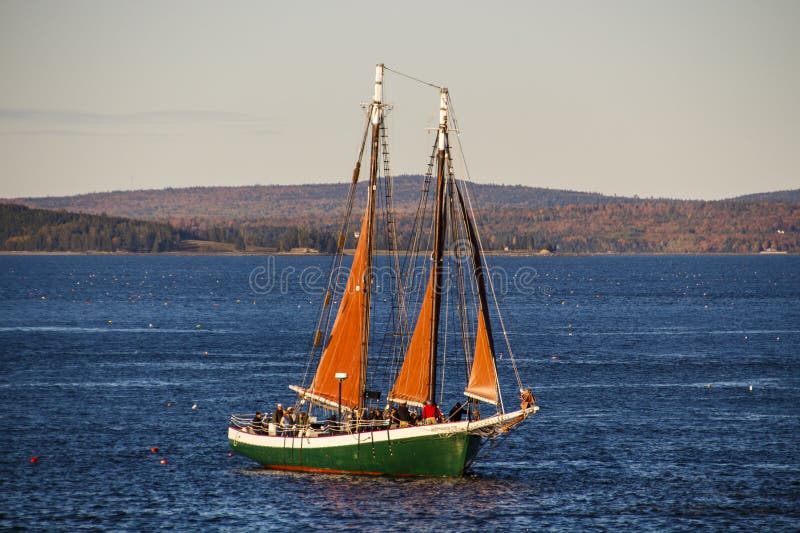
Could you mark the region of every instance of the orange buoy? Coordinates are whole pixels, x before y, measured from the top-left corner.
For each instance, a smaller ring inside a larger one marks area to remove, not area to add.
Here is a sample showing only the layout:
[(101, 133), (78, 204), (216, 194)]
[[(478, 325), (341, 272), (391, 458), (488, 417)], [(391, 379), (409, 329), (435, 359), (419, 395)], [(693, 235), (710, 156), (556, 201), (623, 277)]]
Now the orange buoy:
[(233, 455), (233, 453), (232, 452), (228, 452), (228, 457), (232, 457)]
[(168, 464), (168, 463), (167, 459), (161, 459), (160, 462), (160, 464), (164, 465)]
[(39, 456), (34, 456), (30, 458), (30, 463), (33, 464), (38, 462), (39, 458)]
[(159, 450), (159, 448), (157, 447), (151, 447), (150, 450), (152, 453), (157, 453)]

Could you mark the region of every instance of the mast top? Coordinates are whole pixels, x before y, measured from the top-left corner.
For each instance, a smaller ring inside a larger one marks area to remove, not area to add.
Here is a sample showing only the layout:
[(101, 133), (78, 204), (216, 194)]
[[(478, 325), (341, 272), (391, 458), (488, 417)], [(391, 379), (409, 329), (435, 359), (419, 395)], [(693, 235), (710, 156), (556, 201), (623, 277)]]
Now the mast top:
[(382, 85), (384, 73), (384, 64), (381, 63), (376, 65), (373, 103), (372, 110), (372, 124), (376, 125), (380, 122), (380, 118), (382, 103)]
[(384, 64), (381, 63), (376, 65), (375, 84), (374, 99), (373, 99), (375, 103), (382, 103), (382, 84), (384, 73)]
[(445, 151), (445, 135), (447, 131), (448, 113), (448, 88), (440, 88), (440, 119), (438, 139), (438, 151)]

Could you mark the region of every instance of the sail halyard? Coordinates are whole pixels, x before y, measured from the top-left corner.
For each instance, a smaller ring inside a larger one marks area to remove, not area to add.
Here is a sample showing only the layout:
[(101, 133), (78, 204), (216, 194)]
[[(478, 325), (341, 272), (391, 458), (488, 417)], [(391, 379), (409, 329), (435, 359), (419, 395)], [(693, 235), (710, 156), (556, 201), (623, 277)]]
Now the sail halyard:
[[(301, 397), (333, 407), (338, 407), (341, 387), (341, 407), (348, 409), (363, 408), (369, 345), (372, 275), (372, 263), (374, 240), (375, 197), (378, 167), (379, 134), (383, 117), (382, 92), (383, 65), (376, 65), (375, 91), (370, 111), (372, 133), (370, 171), (367, 203), (349, 276), (347, 280), (338, 311), (311, 385), (307, 388), (291, 386)], [(348, 377), (341, 382), (336, 377), (336, 373), (345, 373)]]

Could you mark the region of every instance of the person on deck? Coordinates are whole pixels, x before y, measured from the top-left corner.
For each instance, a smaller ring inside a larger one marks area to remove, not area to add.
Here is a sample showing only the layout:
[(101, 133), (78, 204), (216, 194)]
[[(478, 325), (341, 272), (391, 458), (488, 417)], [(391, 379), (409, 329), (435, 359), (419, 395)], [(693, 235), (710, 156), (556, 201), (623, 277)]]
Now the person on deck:
[(442, 414), (435, 403), (431, 401), (427, 401), (423, 408), (421, 417), (425, 425), (436, 424), (442, 420)]
[(256, 412), (252, 422), (251, 427), (253, 432), (258, 434), (263, 433), (264, 428), (263, 423), (263, 418), (261, 412)]
[(283, 416), (281, 423), (282, 430), (284, 435), (293, 435), (295, 422), (294, 418), (292, 414), (292, 408), (290, 407), (284, 411)]
[(397, 410), (394, 406), (390, 408), (389, 416), (387, 420), (389, 424), (389, 427), (397, 427), (399, 424), (398, 416), (397, 414)]
[(411, 415), (408, 408), (406, 402), (401, 402), (397, 409), (397, 418), (399, 422), (399, 427), (406, 427), (410, 425), (411, 419)]
[(272, 423), (279, 425), (281, 424), (283, 417), (283, 409), (282, 404), (278, 403), (276, 408), (272, 416)]
[(464, 413), (463, 405), (459, 402), (457, 402), (450, 411), (448, 417), (448, 422), (456, 422), (461, 421)]

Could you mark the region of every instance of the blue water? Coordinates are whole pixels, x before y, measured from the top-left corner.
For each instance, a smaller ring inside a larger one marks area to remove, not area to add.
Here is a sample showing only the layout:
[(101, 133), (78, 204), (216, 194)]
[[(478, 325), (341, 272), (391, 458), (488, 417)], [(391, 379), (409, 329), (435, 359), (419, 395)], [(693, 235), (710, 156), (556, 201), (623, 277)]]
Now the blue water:
[[(317, 306), (315, 280), (301, 275), (328, 264), (329, 258), (245, 257), (0, 256), (0, 529), (227, 530), (556, 530), (657, 530), (706, 528), (750, 531), (800, 530), (800, 256), (495, 258), (498, 287), (516, 355), (539, 400), (541, 412), (497, 447), (464, 479), (402, 479), (290, 474), (261, 470), (244, 458), (228, 456), (226, 429), (229, 413), (263, 410), (292, 397), (285, 385), (298, 382), (305, 368), (306, 351)], [(283, 278), (255, 293), (249, 283), (253, 271), (266, 265)]]

